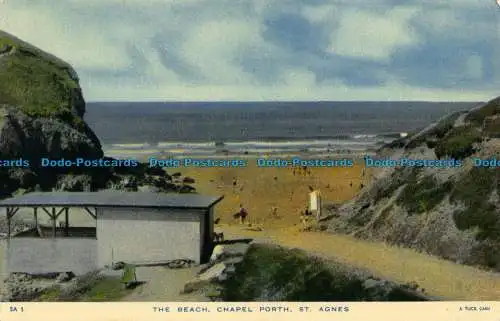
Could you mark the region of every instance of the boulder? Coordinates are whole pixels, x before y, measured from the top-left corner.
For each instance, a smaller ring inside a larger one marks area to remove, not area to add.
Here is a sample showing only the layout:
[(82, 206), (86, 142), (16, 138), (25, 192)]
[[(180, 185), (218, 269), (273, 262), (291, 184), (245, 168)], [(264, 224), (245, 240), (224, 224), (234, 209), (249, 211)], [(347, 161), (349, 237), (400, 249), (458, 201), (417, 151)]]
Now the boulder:
[(223, 261), (212, 266), (208, 269), (199, 275), (194, 279), (190, 281), (185, 284), (183, 292), (186, 293), (190, 293), (201, 289), (209, 284), (213, 282), (222, 281), (226, 280), (228, 276), (224, 273), (228, 267)]
[(210, 260), (212, 262), (217, 262), (228, 258), (237, 257), (243, 257), (249, 249), (250, 245), (246, 243), (236, 243), (232, 244), (216, 245), (213, 250)]
[(59, 274), (56, 279), (56, 282), (60, 283), (67, 282), (73, 279), (75, 275), (73, 273), (65, 272)]

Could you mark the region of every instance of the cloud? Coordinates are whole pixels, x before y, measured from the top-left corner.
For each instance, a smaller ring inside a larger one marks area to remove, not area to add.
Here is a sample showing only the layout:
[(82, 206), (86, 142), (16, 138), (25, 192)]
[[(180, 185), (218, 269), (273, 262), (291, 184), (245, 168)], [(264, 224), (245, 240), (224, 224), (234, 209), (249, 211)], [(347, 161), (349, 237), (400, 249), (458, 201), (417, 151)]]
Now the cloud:
[(0, 5), (0, 28), (13, 34), (71, 63), (79, 73), (86, 100), (376, 100), (397, 99), (436, 100), (484, 100), (495, 96), (499, 84), (500, 66), (496, 61), (499, 34), (497, 12), (493, 2), (489, 7), (485, 1), (455, 0), (410, 1), (394, 0), (258, 0), (239, 1), (227, 0), (43, 0), (4, 0)]
[(362, 59), (388, 61), (393, 53), (402, 47), (413, 46), (417, 45), (420, 41), (419, 37), (411, 28), (409, 21), (417, 12), (417, 8), (407, 8), (403, 7), (393, 9), (387, 12), (379, 14), (367, 11), (351, 10), (346, 10), (341, 17), (339, 28), (332, 32), (329, 51), (338, 55)]
[[(12, 6), (8, 3), (1, 8), (3, 18), (0, 22), (0, 28), (4, 30), (9, 31), (18, 37), (31, 43), (65, 60), (80, 69), (95, 68), (111, 69), (115, 70), (127, 67), (131, 62), (121, 47), (110, 41), (106, 34), (86, 23), (85, 19), (73, 20), (59, 17), (58, 12), (48, 7), (37, 7), (30, 9)], [(123, 29), (120, 33), (126, 33)]]
[(244, 72), (241, 66), (234, 62), (240, 51), (244, 51), (246, 47), (258, 46), (262, 45), (262, 41), (256, 31), (257, 26), (250, 22), (234, 19), (226, 19), (228, 20), (206, 22), (196, 26), (187, 35), (185, 41), (181, 44), (180, 49), (181, 54), (185, 61), (198, 70), (204, 76), (210, 79), (212, 84), (248, 84), (252, 83), (252, 73)]

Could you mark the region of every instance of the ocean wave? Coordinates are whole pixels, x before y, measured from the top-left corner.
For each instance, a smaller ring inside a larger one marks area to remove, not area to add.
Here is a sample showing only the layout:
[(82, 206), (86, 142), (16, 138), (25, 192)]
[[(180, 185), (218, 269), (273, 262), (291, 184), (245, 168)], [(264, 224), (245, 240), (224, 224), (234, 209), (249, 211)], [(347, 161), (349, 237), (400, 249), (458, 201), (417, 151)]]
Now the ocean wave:
[(155, 143), (148, 142), (144, 143), (123, 143), (104, 146), (107, 153), (115, 154), (122, 154), (128, 151), (141, 154), (154, 152), (175, 155), (185, 155), (190, 154), (211, 155), (222, 152), (237, 153), (258, 153), (303, 152), (329, 152), (341, 149), (344, 150), (366, 150), (392, 141), (400, 136), (400, 133), (384, 133), (382, 134), (367, 134), (345, 135), (338, 135), (334, 138), (324, 139), (294, 139), (262, 140), (258, 139), (245, 141), (213, 141), (199, 142), (163, 141)]
[(105, 145), (104, 148), (107, 149), (119, 149), (134, 150), (147, 149), (157, 147), (153, 144), (149, 143), (124, 143), (122, 144), (115, 144)]
[(158, 142), (156, 146), (158, 147), (156, 148), (187, 148), (208, 149), (212, 149), (216, 147), (216, 142), (201, 142), (197, 143), (189, 142)]

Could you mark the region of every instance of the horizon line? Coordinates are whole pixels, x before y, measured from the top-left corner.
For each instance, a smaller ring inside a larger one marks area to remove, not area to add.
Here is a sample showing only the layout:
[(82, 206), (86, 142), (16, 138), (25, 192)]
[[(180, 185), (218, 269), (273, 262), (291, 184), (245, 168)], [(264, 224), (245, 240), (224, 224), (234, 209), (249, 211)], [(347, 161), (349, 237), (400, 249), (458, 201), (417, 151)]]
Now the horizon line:
[(370, 103), (377, 102), (375, 103), (386, 102), (402, 102), (425, 103), (486, 103), (486, 100), (415, 100), (240, 100), (195, 100), (191, 101), (187, 100), (87, 100), (86, 103), (357, 103), (361, 102)]

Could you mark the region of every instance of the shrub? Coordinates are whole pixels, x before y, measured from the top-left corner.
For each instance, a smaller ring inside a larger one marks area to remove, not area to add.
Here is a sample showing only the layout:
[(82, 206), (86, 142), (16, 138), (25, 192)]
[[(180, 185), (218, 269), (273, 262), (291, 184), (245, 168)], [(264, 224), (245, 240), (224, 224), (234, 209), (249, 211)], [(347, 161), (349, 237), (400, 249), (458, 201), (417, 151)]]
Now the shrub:
[(462, 211), (456, 211), (453, 216), (456, 227), (460, 230), (467, 230), (475, 228), (478, 228), (478, 232), (475, 239), (482, 240), (489, 240), (500, 241), (500, 220), (497, 208), (493, 204), (485, 203), (480, 204), (475, 204)]
[(222, 297), (225, 302), (244, 301), (321, 301), (325, 302), (338, 301), (422, 301), (422, 297), (412, 294), (389, 282), (380, 282), (380, 286), (366, 287), (364, 282), (366, 278), (372, 278), (368, 274), (337, 262), (324, 260), (317, 257), (312, 257), (299, 250), (291, 250), (276, 246), (264, 245), (254, 245), (250, 248), (242, 263), (238, 264), (235, 274), (223, 283)]
[(482, 108), (479, 109), (469, 113), (466, 118), (466, 122), (470, 122), (476, 125), (482, 125), (486, 117), (493, 116), (499, 114), (500, 114), (500, 97), (498, 97), (494, 99), (485, 104)]
[(487, 201), (488, 197), (493, 190), (495, 182), (498, 183), (499, 172), (498, 169), (493, 169), (481, 167), (474, 167), (457, 181), (450, 195), (450, 200), (457, 203), (459, 202), (463, 203), (467, 206), (480, 203)]
[(397, 199), (397, 204), (405, 207), (409, 214), (417, 214), (426, 212), (432, 209), (440, 203), (451, 190), (452, 186), (452, 183), (448, 181), (440, 185), (433, 176), (427, 176), (419, 181), (414, 177), (409, 181)]
[(500, 241), (500, 215), (498, 210), (495, 205), (489, 202), (489, 197), (494, 190), (498, 193), (498, 189), (500, 174), (498, 169), (494, 169), (475, 167), (470, 171), (461, 179), (457, 183), (451, 194), (450, 201), (457, 203), (461, 203), (465, 205), (465, 209), (460, 211), (456, 211), (453, 216), (456, 227), (461, 230), (467, 230), (477, 228), (478, 232), (476, 236), (478, 240), (495, 240)]
[(437, 143), (435, 150), (436, 155), (438, 158), (449, 157), (457, 159), (463, 159), (471, 155), (476, 152), (474, 144), (482, 141), (482, 137), (481, 133), (477, 128), (469, 126), (461, 126), (453, 129), (442, 139)]
[(486, 136), (493, 138), (500, 138), (500, 117), (496, 116), (494, 117), (489, 117), (485, 119), (483, 126), (483, 131)]

